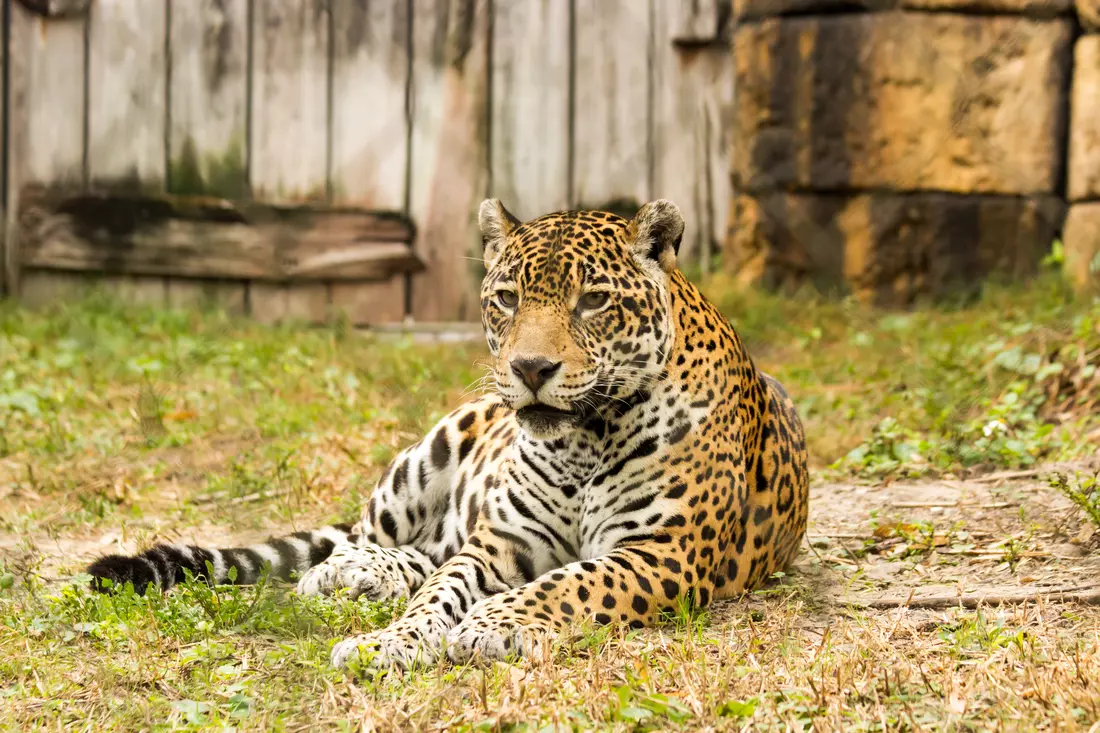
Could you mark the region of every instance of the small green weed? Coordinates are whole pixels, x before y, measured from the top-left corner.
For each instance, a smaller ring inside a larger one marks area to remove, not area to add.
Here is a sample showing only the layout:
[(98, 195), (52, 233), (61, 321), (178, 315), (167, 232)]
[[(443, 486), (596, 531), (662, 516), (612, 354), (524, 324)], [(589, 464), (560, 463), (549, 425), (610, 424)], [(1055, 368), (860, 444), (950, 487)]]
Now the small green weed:
[(1049, 477), (1050, 485), (1058, 490), (1078, 506), (1093, 525), (1100, 531), (1100, 472), (1087, 475), (1077, 472), (1071, 477), (1064, 473), (1056, 472)]

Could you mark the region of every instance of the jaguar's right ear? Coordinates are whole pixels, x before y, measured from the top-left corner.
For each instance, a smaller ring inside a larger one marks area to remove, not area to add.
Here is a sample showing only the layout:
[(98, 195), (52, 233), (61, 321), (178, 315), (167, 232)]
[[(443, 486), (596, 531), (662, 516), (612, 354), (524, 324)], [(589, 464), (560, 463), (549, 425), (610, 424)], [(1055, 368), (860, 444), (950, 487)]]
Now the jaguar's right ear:
[(521, 223), (502, 204), (498, 199), (485, 199), (479, 207), (479, 225), (482, 237), (484, 264), (489, 269), (503, 250), (507, 238)]

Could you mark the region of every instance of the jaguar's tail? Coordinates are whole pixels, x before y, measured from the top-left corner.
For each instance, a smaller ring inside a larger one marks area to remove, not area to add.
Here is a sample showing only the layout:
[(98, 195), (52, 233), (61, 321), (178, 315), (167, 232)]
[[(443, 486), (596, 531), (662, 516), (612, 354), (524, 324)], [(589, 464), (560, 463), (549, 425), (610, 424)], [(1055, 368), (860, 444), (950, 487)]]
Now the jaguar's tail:
[[(92, 586), (101, 591), (123, 587), (129, 581), (138, 594), (144, 594), (150, 584), (166, 590), (186, 579), (185, 570), (214, 584), (255, 584), (266, 566), (271, 577), (289, 580), (292, 573), (302, 574), (311, 567), (325, 561), (336, 545), (349, 541), (351, 525), (337, 524), (310, 531), (302, 531), (246, 547), (218, 549), (178, 544), (159, 544), (137, 555), (129, 556), (114, 554), (101, 557), (84, 571), (93, 576)], [(208, 563), (213, 569), (213, 578), (209, 577)]]

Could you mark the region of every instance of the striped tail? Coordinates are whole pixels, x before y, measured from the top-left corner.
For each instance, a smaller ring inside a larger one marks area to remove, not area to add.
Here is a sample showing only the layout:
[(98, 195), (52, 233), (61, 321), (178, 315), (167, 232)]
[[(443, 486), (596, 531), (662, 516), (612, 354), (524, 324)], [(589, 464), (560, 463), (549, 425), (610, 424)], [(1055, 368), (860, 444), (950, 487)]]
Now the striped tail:
[[(269, 577), (290, 580), (293, 571), (299, 575), (328, 558), (335, 546), (349, 541), (351, 524), (337, 524), (310, 531), (303, 531), (246, 547), (223, 549), (205, 548), (193, 545), (161, 544), (134, 556), (112, 555), (101, 557), (84, 571), (93, 576), (92, 585), (97, 590), (121, 589), (127, 582), (132, 583), (135, 591), (143, 595), (150, 584), (166, 590), (186, 580), (185, 570), (210, 582), (207, 563), (213, 567), (213, 584), (227, 584), (248, 585), (257, 582), (265, 566), (269, 566)], [(111, 580), (110, 586), (103, 583), (104, 579)], [(231, 568), (237, 569), (231, 580)]]

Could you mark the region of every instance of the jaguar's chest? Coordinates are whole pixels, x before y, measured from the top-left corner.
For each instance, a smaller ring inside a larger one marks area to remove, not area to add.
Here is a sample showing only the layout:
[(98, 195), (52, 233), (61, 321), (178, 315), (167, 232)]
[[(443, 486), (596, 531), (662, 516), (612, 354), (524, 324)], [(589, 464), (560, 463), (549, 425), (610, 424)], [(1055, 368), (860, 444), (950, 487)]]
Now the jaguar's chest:
[(588, 559), (599, 555), (621, 542), (659, 530), (677, 517), (682, 494), (673, 486), (683, 473), (682, 457), (685, 446), (695, 443), (698, 431), (707, 419), (709, 407), (674, 383), (657, 387), (646, 399), (608, 417), (602, 423), (556, 445), (529, 441), (520, 436), (512, 449), (513, 470), (518, 481), (507, 500), (544, 526), (547, 536), (554, 538), (555, 552), (566, 554), (558, 560)]

